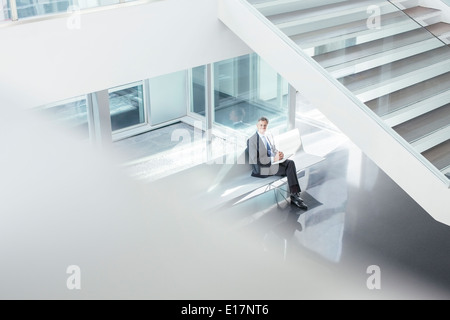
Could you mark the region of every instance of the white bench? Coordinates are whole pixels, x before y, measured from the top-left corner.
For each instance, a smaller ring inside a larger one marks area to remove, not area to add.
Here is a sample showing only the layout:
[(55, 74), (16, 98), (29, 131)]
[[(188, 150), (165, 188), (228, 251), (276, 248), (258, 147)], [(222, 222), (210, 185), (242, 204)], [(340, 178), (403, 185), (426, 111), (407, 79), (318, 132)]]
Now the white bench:
[[(233, 205), (251, 198), (255, 196), (271, 190), (275, 190), (275, 196), (280, 187), (287, 183), (287, 177), (273, 176), (262, 178), (251, 176), (252, 169), (250, 164), (245, 163), (245, 148), (243, 148), (235, 154), (235, 162), (232, 164), (205, 164), (201, 166), (208, 166), (198, 179), (208, 179), (203, 191), (195, 196), (195, 200), (203, 209), (213, 209), (228, 204)], [(312, 166), (324, 160), (325, 158), (307, 153), (303, 147), (299, 130), (294, 129), (274, 137), (275, 143), (278, 149), (286, 154), (292, 153), (294, 154), (290, 159), (296, 162), (297, 174), (305, 171), (305, 176), (308, 176), (308, 169)]]

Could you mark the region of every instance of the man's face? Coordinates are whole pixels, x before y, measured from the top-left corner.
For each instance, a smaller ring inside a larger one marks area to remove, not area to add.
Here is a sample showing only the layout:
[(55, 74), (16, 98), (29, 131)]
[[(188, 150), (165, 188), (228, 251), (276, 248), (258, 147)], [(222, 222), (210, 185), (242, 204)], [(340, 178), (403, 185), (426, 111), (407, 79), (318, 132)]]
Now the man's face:
[(259, 121), (257, 124), (257, 129), (260, 134), (265, 134), (265, 133), (267, 129), (268, 123), (265, 121)]

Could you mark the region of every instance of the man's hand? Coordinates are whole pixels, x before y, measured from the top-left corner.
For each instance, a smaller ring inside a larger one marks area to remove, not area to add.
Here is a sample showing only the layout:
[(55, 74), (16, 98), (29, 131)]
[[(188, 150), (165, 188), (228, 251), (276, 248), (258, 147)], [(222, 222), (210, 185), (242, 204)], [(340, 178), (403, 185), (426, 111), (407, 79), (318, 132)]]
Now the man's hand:
[(284, 157), (284, 153), (282, 152), (277, 152), (277, 153), (274, 158), (274, 162), (276, 162), (282, 160)]

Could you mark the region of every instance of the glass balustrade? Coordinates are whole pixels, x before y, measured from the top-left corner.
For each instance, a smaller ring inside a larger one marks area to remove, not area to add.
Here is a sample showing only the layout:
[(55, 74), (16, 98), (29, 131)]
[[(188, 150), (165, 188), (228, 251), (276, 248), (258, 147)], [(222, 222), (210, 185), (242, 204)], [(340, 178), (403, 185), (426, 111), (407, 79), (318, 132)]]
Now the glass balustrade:
[(257, 54), (250, 54), (214, 63), (214, 122), (246, 134), (252, 134), (255, 129), (255, 125), (258, 119), (262, 116), (268, 117), (271, 123), (271, 127), (284, 126), (287, 122), (288, 100), (288, 83), (262, 59)]
[(438, 10), (416, 6), (407, 8), (399, 6), (399, 1), (349, 0), (296, 1), (288, 0), (269, 1), (249, 0), (266, 18), (348, 89), (369, 109), (391, 127), (422, 156), (448, 177), (450, 167), (450, 49), (443, 35), (450, 31), (450, 26), (438, 20), (440, 16)]

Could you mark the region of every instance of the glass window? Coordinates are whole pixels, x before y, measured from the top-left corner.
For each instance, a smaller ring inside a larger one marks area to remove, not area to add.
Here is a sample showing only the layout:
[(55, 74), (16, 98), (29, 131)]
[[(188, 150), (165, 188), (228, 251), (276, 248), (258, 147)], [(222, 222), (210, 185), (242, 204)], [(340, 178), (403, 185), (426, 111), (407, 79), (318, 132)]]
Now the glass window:
[(9, 20), (11, 19), (9, 1), (7, 0), (0, 0), (0, 22), (3, 21)]
[(43, 116), (58, 125), (60, 125), (64, 128), (68, 128), (81, 135), (81, 138), (89, 139), (89, 133), (87, 113), (87, 105), (85, 96), (81, 96), (77, 97), (41, 107), (40, 107), (35, 110), (38, 114)]
[(43, 15), (52, 13), (67, 12), (68, 7), (72, 5), (72, 0), (16, 0), (17, 9), (18, 17), (19, 19), (24, 18)]
[[(120, 0), (16, 0), (18, 15), (18, 19), (24, 18), (56, 13), (61, 13), (70, 12), (86, 8), (90, 8), (95, 7), (111, 5), (120, 3)], [(1, 1), (7, 1), (5, 0), (0, 0)]]
[(288, 83), (274, 70), (262, 59), (257, 59), (258, 67), (257, 74), (258, 72), (257, 82), (257, 94), (256, 101), (261, 104), (273, 110), (277, 110), (281, 112), (287, 111), (288, 103)]
[(276, 72), (256, 54), (251, 54), (216, 63), (214, 65), (214, 121), (219, 124), (241, 131), (250, 132), (254, 130), (257, 119), (264, 116), (270, 119), (271, 127), (279, 125), (286, 125), (287, 121), (288, 101), (288, 83)]
[(188, 103), (187, 100), (187, 71), (181, 71), (153, 78), (149, 80), (150, 94), (150, 104), (151, 124), (154, 125), (160, 124), (175, 119), (186, 116)]
[(251, 57), (247, 55), (215, 63), (213, 71), (214, 77), (214, 111), (215, 122), (224, 125), (231, 127), (238, 128), (238, 126), (244, 126), (248, 121), (252, 106), (249, 103), (249, 96), (251, 73), (250, 63)]
[(205, 87), (206, 66), (197, 67), (192, 69), (191, 74), (191, 111), (200, 115), (205, 116), (206, 98), (206, 85)]
[(146, 121), (144, 104), (143, 93), (143, 87), (142, 82), (138, 84), (133, 84), (117, 87), (109, 90), (110, 109), (112, 132), (133, 126), (145, 123)]

